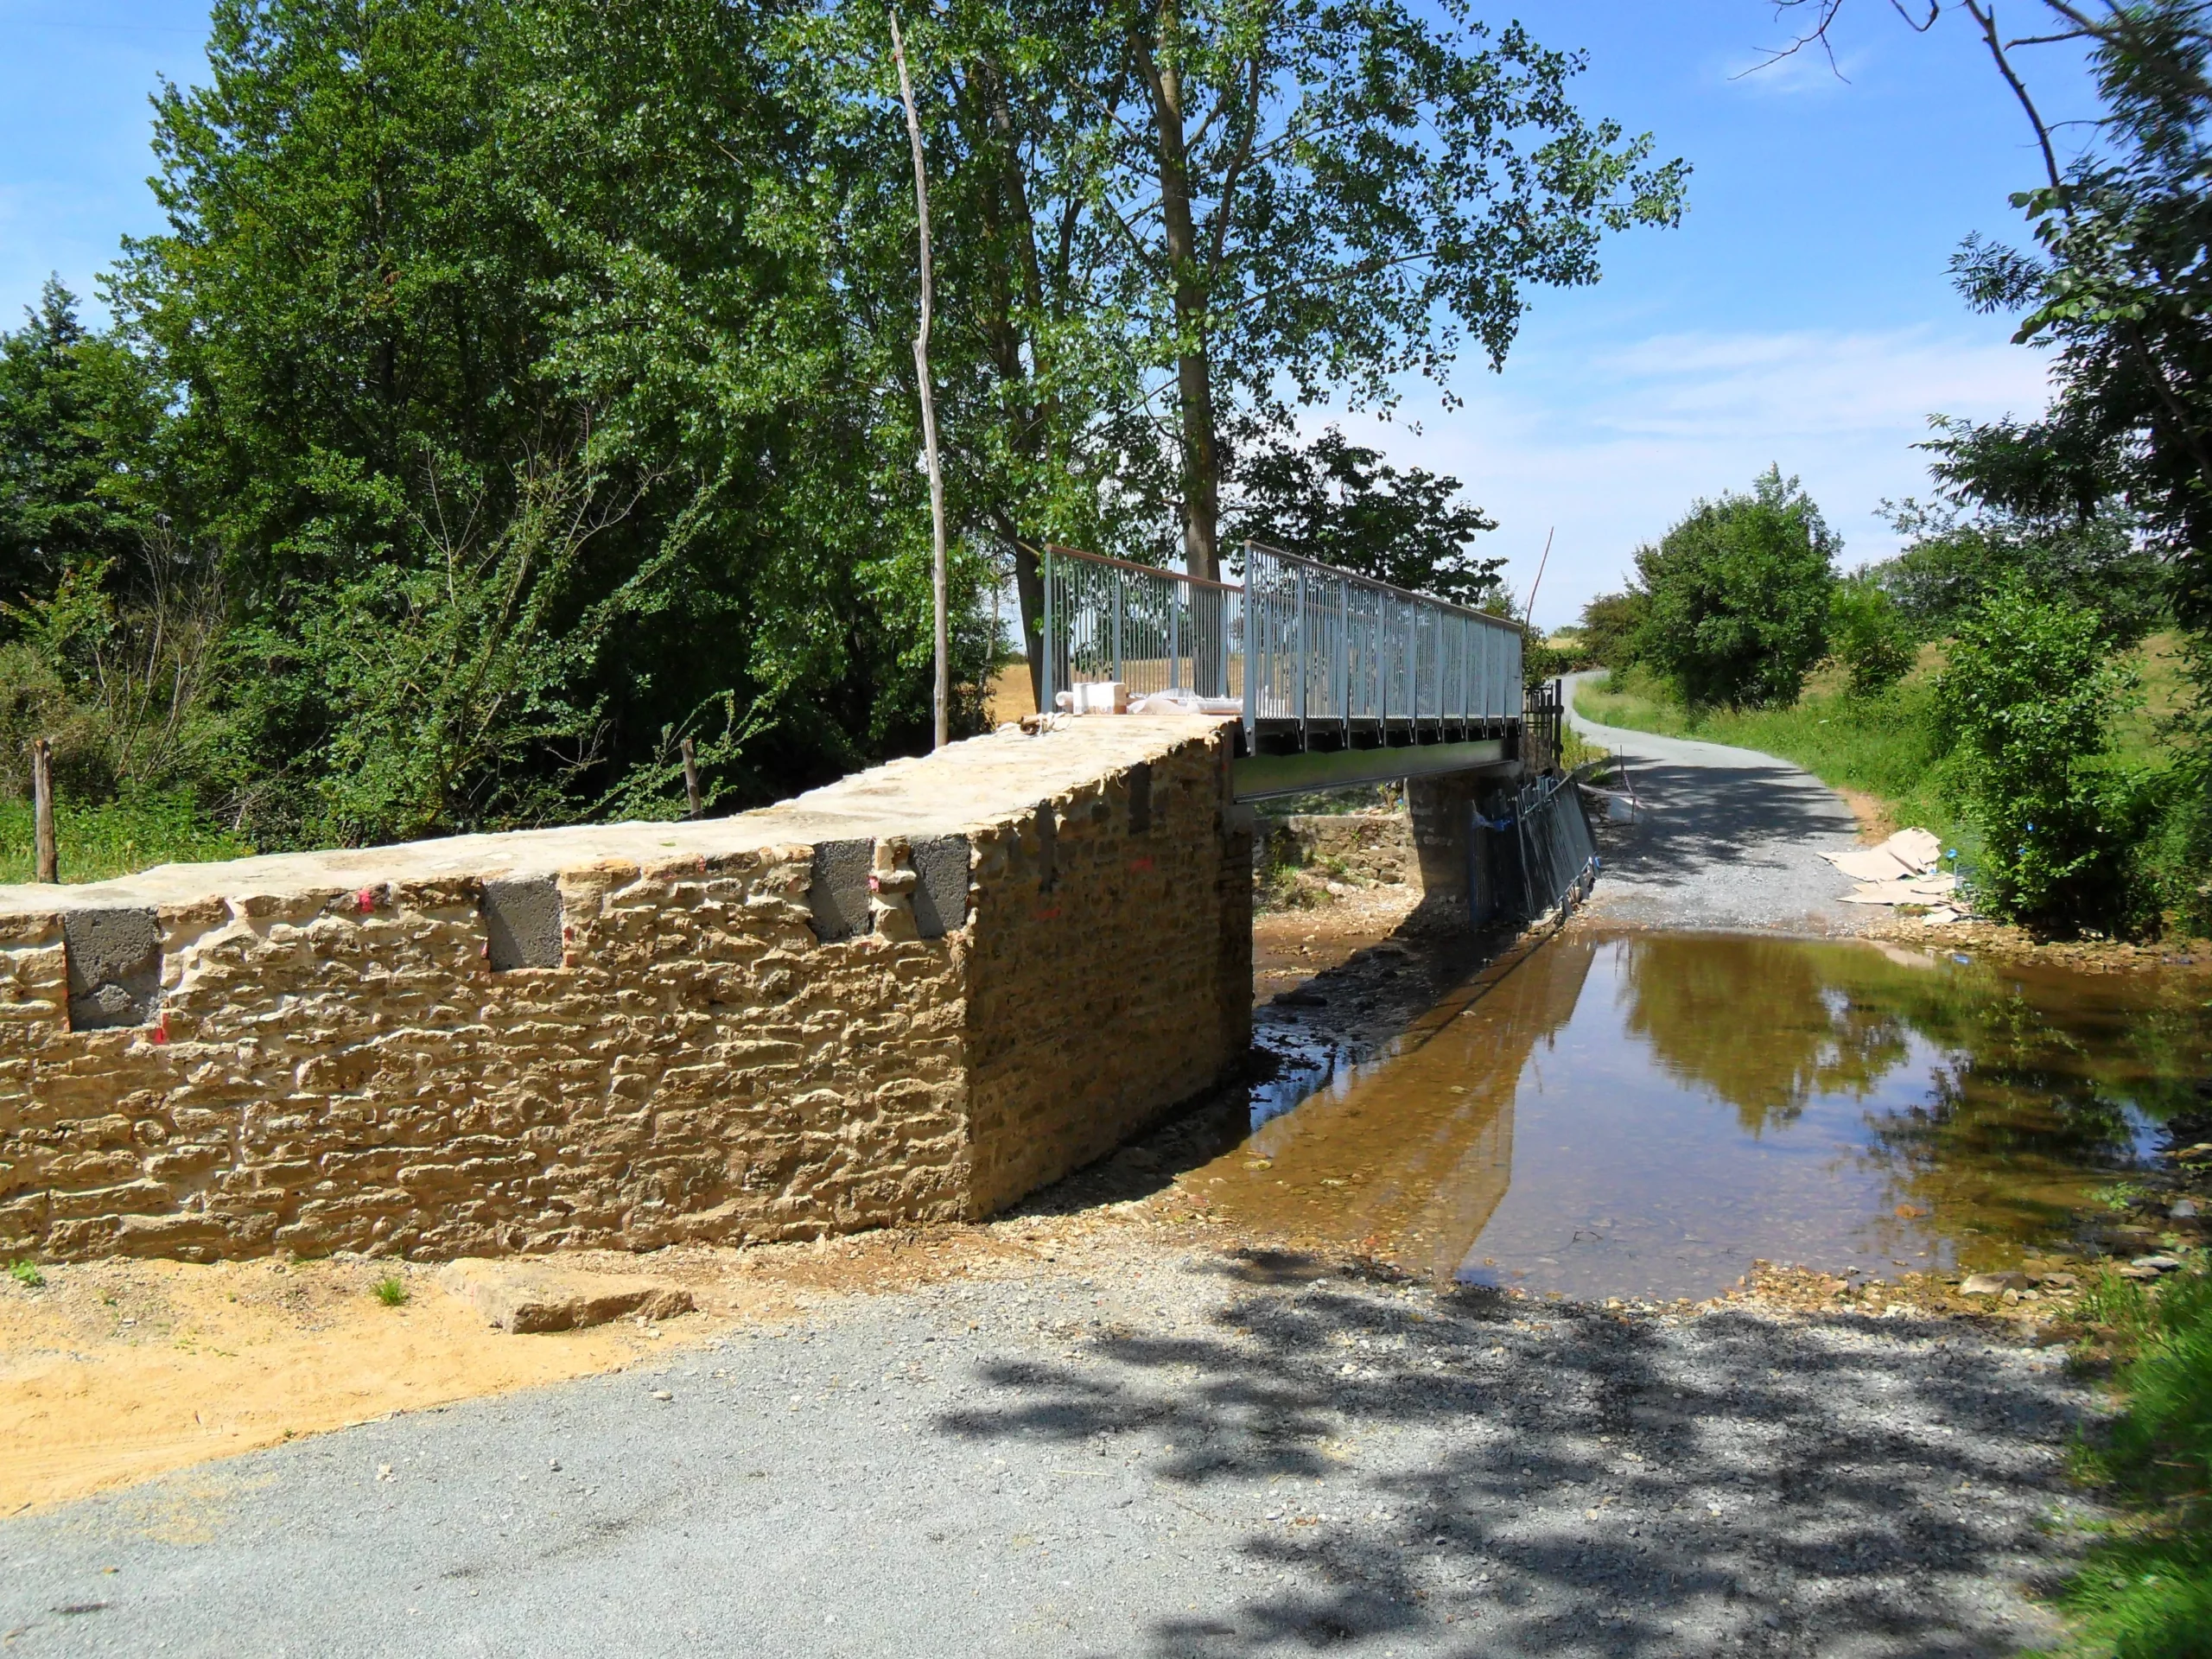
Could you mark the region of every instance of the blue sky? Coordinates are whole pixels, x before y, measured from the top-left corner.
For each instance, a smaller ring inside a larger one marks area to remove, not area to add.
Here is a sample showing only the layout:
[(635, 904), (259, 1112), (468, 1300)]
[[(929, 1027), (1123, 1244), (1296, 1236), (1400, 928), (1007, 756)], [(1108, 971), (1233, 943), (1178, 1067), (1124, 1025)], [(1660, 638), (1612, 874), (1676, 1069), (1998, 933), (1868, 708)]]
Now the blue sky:
[[(1591, 53), (1580, 100), (1692, 162), (1691, 211), (1680, 231), (1617, 239), (1596, 288), (1540, 296), (1502, 377), (1468, 363), (1455, 378), (1465, 405), (1452, 410), (1416, 384), (1391, 424), (1344, 423), (1398, 459), (1452, 473), (1503, 525), (1491, 542), (1525, 596), (1548, 527), (1557, 538), (1535, 610), (1548, 625), (1570, 620), (1589, 594), (1618, 584), (1639, 542), (1655, 537), (1697, 497), (1744, 486), (1770, 461), (1799, 475), (1845, 539), (1847, 564), (1885, 556), (1895, 546), (1877, 504), (1924, 488), (1923, 459), (1911, 448), (1934, 410), (1978, 417), (2032, 412), (2042, 402), (2043, 365), (2034, 353), (2008, 345), (2006, 322), (1968, 315), (1950, 289), (1945, 261), (1967, 232), (2015, 234), (2007, 192), (2033, 184), (2038, 168), (2017, 106), (1956, 19), (1915, 36), (1882, 0), (1855, 0), (1837, 35), (1843, 80), (1817, 54), (1737, 79), (1786, 33), (1764, 0), (1540, 0), (1518, 13), (1541, 41)], [(123, 235), (155, 229), (147, 96), (162, 73), (189, 81), (201, 67), (205, 0), (0, 0), (0, 317), (17, 318), (50, 270), (87, 296)]]

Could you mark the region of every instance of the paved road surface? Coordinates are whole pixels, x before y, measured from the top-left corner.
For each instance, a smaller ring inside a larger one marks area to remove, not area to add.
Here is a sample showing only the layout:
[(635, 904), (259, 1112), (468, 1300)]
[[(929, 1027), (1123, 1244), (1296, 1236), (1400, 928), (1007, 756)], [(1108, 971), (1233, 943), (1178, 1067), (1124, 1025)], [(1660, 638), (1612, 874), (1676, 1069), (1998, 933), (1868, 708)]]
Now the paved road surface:
[(2063, 1450), (2086, 1406), (2056, 1352), (1990, 1347), (1964, 1328), (1853, 1316), (1798, 1327), (1732, 1312), (1683, 1321), (1484, 1299), (1456, 1301), (1284, 1262), (1139, 1250), (1074, 1261), (1064, 1251), (1050, 1278), (956, 1284), (825, 1309), (797, 1326), (753, 1329), (638, 1370), (373, 1423), (0, 1524), (0, 1637), (9, 1655), (410, 1656), (1128, 1656), (1421, 1655), (1988, 1654), (2049, 1633), (2018, 1586), (2055, 1581), (2072, 1544), (2037, 1524), (2066, 1498)]
[(1573, 692), (1587, 674), (1568, 677), (1569, 721), (1587, 740), (1622, 756), (1643, 812), (1632, 825), (1617, 826), (1605, 836), (1605, 864), (1592, 901), (1592, 914), (1639, 925), (1688, 928), (1773, 929), (1821, 934), (1862, 931), (1881, 912), (1840, 902), (1853, 884), (1819, 855), (1858, 845), (1855, 818), (1844, 801), (1818, 779), (1784, 760), (1751, 750), (1597, 725), (1573, 711)]

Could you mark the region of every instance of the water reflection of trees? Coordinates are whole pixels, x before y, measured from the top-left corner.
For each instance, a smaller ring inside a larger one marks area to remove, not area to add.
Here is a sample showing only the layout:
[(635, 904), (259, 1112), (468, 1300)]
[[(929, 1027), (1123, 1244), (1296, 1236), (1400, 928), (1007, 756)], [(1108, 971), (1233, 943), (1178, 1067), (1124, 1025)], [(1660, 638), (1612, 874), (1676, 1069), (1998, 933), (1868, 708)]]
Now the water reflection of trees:
[[(1676, 1077), (1705, 1086), (1731, 1105), (1749, 1134), (1793, 1122), (1817, 1095), (1864, 1096), (1909, 1055), (1908, 1024), (1896, 1011), (1856, 996), (1838, 975), (1837, 950), (1784, 940), (1655, 935), (1632, 940), (1628, 966), (1626, 1028), (1647, 1041), (1659, 1064)], [(1853, 949), (1878, 964), (1882, 958)]]
[(1943, 1216), (1938, 1229), (2025, 1236), (2059, 1224), (2078, 1197), (2080, 1172), (2130, 1164), (2141, 1124), (2192, 1109), (2212, 1051), (2207, 1018), (2196, 1001), (2158, 982), (1892, 961), (1859, 945), (1656, 935), (1632, 942), (1627, 979), (1626, 1027), (1645, 1039), (1660, 1065), (1729, 1103), (1749, 1133), (1790, 1124), (1819, 1096), (1865, 1099), (1911, 1057), (1916, 1038), (1935, 1054), (1910, 1102), (1867, 1110), (1863, 1155), (1910, 1209)]

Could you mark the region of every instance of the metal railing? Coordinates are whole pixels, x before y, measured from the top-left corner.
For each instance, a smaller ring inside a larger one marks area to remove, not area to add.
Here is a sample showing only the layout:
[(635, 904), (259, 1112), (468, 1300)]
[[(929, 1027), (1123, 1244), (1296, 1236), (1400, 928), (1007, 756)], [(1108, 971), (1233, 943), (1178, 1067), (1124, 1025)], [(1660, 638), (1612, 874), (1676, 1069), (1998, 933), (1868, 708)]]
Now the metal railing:
[(1045, 708), (1052, 709), (1054, 695), (1084, 681), (1120, 680), (1134, 695), (1173, 689), (1240, 702), (1249, 740), (1266, 733), (1332, 744), (1458, 740), (1501, 730), (1522, 717), (1522, 634), (1516, 624), (1259, 544), (1247, 544), (1245, 583), (1241, 588), (1060, 547), (1045, 549)]
[(1126, 684), (1133, 696), (1179, 689), (1204, 697), (1235, 697), (1243, 695), (1241, 670), (1244, 642), (1244, 591), (1236, 586), (1049, 544), (1044, 550), (1044, 708), (1050, 711), (1055, 694), (1079, 683), (1114, 681)]

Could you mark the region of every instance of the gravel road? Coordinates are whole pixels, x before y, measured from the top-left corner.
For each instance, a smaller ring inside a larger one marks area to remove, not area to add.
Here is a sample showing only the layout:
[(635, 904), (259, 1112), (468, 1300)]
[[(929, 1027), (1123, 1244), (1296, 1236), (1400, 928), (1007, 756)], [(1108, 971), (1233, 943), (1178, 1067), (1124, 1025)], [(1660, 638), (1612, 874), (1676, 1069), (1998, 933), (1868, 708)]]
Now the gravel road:
[(1755, 751), (1599, 725), (1573, 710), (1573, 690), (1601, 671), (1568, 677), (1568, 720), (1578, 734), (1622, 758), (1641, 810), (1634, 823), (1607, 826), (1603, 836), (1604, 869), (1590, 907), (1591, 915), (1634, 925), (1683, 928), (1765, 929), (1823, 934), (1862, 932), (1881, 916), (1878, 909), (1840, 902), (1853, 884), (1820, 855), (1858, 846), (1855, 818), (1840, 797), (1815, 777), (1786, 761)]
[(799, 1324), (735, 1331), (632, 1371), (368, 1424), (0, 1524), (0, 1640), (21, 1655), (1263, 1655), (1324, 1647), (1359, 1655), (1985, 1655), (2050, 1634), (2020, 1586), (2055, 1581), (2072, 1546), (2062, 1455), (2087, 1403), (2051, 1352), (1990, 1343), (1967, 1325), (1841, 1316), (1801, 1323), (1732, 1310), (1688, 1318), (1433, 1294), (1287, 1257), (1143, 1248), (1128, 1239), (1060, 1253), (1042, 1276), (986, 1279), (823, 1305)]

